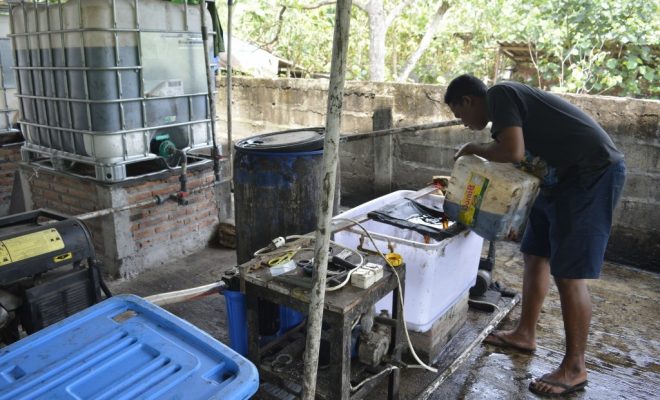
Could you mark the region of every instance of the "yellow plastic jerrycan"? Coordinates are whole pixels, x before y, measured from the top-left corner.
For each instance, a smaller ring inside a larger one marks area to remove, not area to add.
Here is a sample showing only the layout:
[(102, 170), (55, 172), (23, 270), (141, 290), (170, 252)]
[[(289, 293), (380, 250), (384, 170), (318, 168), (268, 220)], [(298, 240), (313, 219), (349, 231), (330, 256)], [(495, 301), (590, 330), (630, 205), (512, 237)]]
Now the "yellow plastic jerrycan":
[(459, 158), (455, 163), (448, 186), (444, 203), (444, 210), (449, 218), (466, 226), (482, 237), (491, 241), (520, 238), (528, 215), (539, 191), (540, 179), (517, 168), (513, 164), (491, 162), (474, 155), (467, 155)]

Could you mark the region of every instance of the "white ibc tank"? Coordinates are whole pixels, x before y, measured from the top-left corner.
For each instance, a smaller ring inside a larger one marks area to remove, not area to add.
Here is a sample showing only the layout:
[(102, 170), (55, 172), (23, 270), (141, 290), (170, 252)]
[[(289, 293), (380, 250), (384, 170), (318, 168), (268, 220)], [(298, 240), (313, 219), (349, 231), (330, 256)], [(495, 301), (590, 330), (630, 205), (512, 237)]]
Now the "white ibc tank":
[(520, 237), (528, 215), (539, 191), (540, 181), (537, 177), (522, 171), (512, 164), (491, 162), (477, 156), (471, 155), (460, 157), (456, 162), (453, 169), (444, 204), (444, 211), (450, 218), (463, 224), (484, 238), (491, 241)]
[[(58, 157), (107, 166), (129, 163), (156, 157), (150, 148), (152, 139), (166, 134), (179, 150), (211, 147), (210, 113), (208, 109), (207, 76), (201, 30), (200, 6), (158, 0), (71, 0), (64, 2), (31, 3), (22, 2), (12, 6), (13, 39), (16, 51), (26, 148), (41, 151), (49, 149)], [(118, 177), (101, 175), (101, 180), (116, 181)], [(211, 29), (211, 16), (206, 12), (205, 23)]]

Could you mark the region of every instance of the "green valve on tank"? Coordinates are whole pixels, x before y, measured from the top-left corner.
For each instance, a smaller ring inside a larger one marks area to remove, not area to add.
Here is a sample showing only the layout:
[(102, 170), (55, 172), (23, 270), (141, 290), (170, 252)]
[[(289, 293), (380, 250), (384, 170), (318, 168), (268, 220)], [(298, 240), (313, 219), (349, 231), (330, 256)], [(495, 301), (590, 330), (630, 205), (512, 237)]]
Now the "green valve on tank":
[(171, 141), (169, 140), (165, 140), (160, 143), (158, 152), (159, 156), (164, 157), (168, 157), (175, 153), (176, 149), (176, 145)]
[[(172, 156), (176, 150), (176, 146), (173, 141), (170, 140), (170, 135), (167, 133), (157, 135), (152, 139), (152, 143), (157, 144), (157, 154), (162, 157), (166, 158)], [(152, 152), (155, 150), (152, 146)]]

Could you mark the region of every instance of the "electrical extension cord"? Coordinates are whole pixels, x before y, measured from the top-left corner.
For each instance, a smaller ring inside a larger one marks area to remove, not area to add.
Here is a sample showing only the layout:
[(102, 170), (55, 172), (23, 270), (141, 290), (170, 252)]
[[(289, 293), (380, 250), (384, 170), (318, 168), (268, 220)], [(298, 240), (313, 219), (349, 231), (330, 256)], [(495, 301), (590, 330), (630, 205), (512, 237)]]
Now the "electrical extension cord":
[[(293, 248), (286, 245), (287, 240), (309, 238), (314, 239), (316, 236), (308, 235), (291, 235), (284, 238), (280, 237), (273, 239), (269, 245), (260, 249), (253, 253), (253, 257), (262, 256), (274, 256), (284, 254), (293, 251), (294, 255), (303, 250), (315, 250), (315, 248), (310, 247), (306, 248), (298, 247)], [(364, 264), (364, 257), (354, 249), (349, 248), (333, 241), (329, 241), (333, 245), (341, 248), (345, 251), (348, 251), (358, 256), (359, 260), (357, 267), (349, 271), (345, 280), (339, 285), (331, 287), (326, 287), (325, 291), (330, 292), (338, 290), (344, 287), (351, 281), (351, 277), (354, 272)]]
[(366, 378), (355, 386), (351, 385), (350, 386), (351, 391), (356, 391), (362, 387), (365, 384), (373, 380), (386, 373), (388, 373), (393, 370), (398, 369), (398, 367), (390, 364), (385, 369), (374, 375), (370, 377)]
[(468, 299), (468, 303), (473, 302), (471, 303), (482, 304), (488, 306), (493, 307), (493, 311), (495, 311), (499, 312), (500, 310), (500, 309), (496, 304), (485, 301), (470, 299)]
[[(399, 302), (401, 309), (401, 314), (405, 336), (409, 349), (415, 360), (421, 367), (436, 374), (438, 370), (426, 364), (419, 358), (414, 349), (407, 329), (407, 325), (405, 321), (403, 296), (402, 295), (402, 286), (400, 278), (395, 268), (386, 257), (378, 248), (371, 234), (358, 222), (349, 218), (334, 218), (335, 221), (345, 220), (356, 225), (365, 232), (367, 236), (370, 240), (379, 256), (382, 258), (391, 269), (395, 276), (399, 287), (398, 296)], [(360, 253), (353, 249), (348, 248), (333, 241), (330, 241), (332, 244), (351, 251), (360, 256), (360, 261), (357, 268), (350, 271), (347, 275), (346, 280), (339, 285), (331, 288), (326, 288), (326, 292), (340, 289), (346, 285), (351, 279), (351, 275), (360, 267), (364, 264), (364, 259)], [(254, 256), (272, 255), (276, 253), (280, 254), (287, 251), (292, 251), (287, 249), (281, 250), (272, 251), (274, 246), (272, 244), (254, 252)], [(286, 237), (284, 241), (291, 239), (310, 238), (310, 235), (292, 235)], [(298, 248), (297, 251), (303, 250), (303, 248)], [(271, 250), (269, 253), (267, 250)]]
[(426, 364), (419, 358), (414, 349), (407, 329), (407, 325), (405, 321), (404, 309), (404, 305), (402, 293), (403, 290), (400, 278), (395, 267), (391, 265), (391, 264), (384, 254), (379, 250), (371, 234), (358, 222), (349, 218), (334, 218), (335, 222), (342, 220), (350, 222), (356, 225), (365, 232), (367, 236), (370, 240), (376, 251), (385, 261), (391, 269), (396, 277), (399, 288), (398, 295), (403, 325), (404, 329), (403, 329), (408, 345), (409, 349), (415, 360), (422, 368), (434, 373), (438, 373), (438, 370)]

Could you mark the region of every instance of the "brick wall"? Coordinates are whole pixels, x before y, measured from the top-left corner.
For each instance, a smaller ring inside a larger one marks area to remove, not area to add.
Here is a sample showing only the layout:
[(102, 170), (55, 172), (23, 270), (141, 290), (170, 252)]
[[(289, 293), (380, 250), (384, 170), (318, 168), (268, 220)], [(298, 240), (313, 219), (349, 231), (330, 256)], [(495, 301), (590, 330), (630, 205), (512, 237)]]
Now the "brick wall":
[[(218, 203), (214, 187), (198, 188), (212, 184), (214, 179), (212, 167), (207, 164), (188, 168), (188, 205), (180, 205), (175, 201), (169, 200), (159, 205), (155, 204), (83, 220), (92, 234), (97, 257), (103, 262), (106, 273), (116, 277), (131, 277), (142, 271), (194, 252), (208, 245), (215, 232), (218, 221)], [(179, 175), (169, 171), (161, 174), (110, 185), (41, 168), (35, 171), (34, 166), (23, 165), (20, 170), (23, 178), (28, 184), (32, 208), (48, 208), (74, 216), (97, 210), (122, 207), (159, 196), (166, 199), (180, 188)]]
[[(173, 201), (169, 201), (161, 205), (157, 205), (129, 210), (130, 230), (137, 251), (149, 251), (159, 247), (165, 242), (176, 242), (189, 235), (195, 235), (202, 231), (212, 228), (218, 222), (216, 202), (214, 198), (213, 191), (211, 189), (191, 194), (188, 198), (188, 205), (182, 206)], [(128, 194), (128, 203), (133, 203), (159, 196), (165, 197), (179, 189), (178, 176), (171, 176), (166, 179), (157, 181), (149, 181), (133, 186)], [(213, 177), (212, 170), (189, 177), (187, 188), (191, 189), (213, 183)]]
[(14, 177), (18, 164), (21, 160), (20, 153), (20, 144), (15, 144), (13, 145), (0, 146), (0, 217), (4, 216), (8, 214), (14, 181)]

